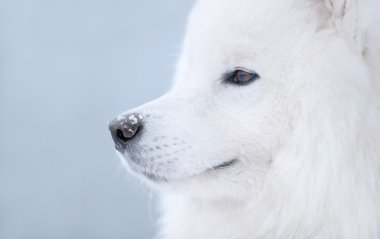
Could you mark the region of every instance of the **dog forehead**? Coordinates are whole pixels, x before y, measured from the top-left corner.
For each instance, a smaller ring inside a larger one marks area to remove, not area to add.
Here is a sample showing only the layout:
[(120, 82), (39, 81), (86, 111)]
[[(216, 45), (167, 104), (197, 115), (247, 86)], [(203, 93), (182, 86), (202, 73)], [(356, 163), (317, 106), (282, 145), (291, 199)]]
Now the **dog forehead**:
[[(219, 57), (244, 57), (244, 55), (251, 55), (260, 50), (268, 47), (268, 45), (279, 45), (279, 40), (284, 42), (294, 40), (294, 31), (301, 31), (301, 29), (307, 29), (307, 23), (309, 19), (310, 6), (303, 1), (293, 0), (282, 1), (268, 0), (199, 0), (195, 6), (190, 16), (185, 41), (185, 51), (189, 51), (189, 57), (196, 59), (203, 58), (203, 59)], [(297, 5), (295, 2), (302, 3)]]
[(271, 0), (199, 0), (191, 13), (189, 21), (188, 32), (193, 32), (189, 35), (211, 35), (217, 36), (236, 35), (240, 36), (250, 34), (270, 34), (273, 27), (278, 34), (278, 28), (293, 24), (301, 25), (299, 21), (300, 13), (311, 5), (303, 2), (305, 1), (291, 0), (283, 1)]
[(281, 65), (288, 60), (293, 51), (292, 49), (298, 41), (308, 36), (308, 32), (313, 32), (316, 24), (313, 24), (316, 16), (315, 4), (302, 0), (289, 0), (285, 1), (271, 0), (199, 0), (193, 9), (190, 15), (181, 57), (177, 65), (175, 77), (175, 87), (192, 84), (197, 85), (214, 82), (217, 77), (237, 67), (256, 69), (264, 68), (268, 70), (276, 65)]

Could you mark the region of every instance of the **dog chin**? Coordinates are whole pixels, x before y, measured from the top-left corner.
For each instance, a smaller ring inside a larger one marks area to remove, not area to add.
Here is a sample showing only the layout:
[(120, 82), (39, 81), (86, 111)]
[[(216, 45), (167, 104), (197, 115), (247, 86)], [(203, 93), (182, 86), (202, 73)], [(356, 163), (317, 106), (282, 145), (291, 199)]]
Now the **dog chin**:
[(183, 179), (177, 178), (171, 178), (167, 175), (163, 175), (153, 172), (146, 167), (147, 166), (140, 165), (136, 162), (135, 157), (131, 155), (117, 151), (117, 154), (123, 166), (133, 175), (137, 177), (150, 184), (154, 183), (155, 184), (163, 184), (168, 183), (172, 181), (179, 181)]
[[(165, 174), (161, 173), (155, 172), (146, 167), (139, 164), (134, 159), (133, 155), (123, 154), (118, 152), (119, 157), (124, 167), (131, 173), (146, 182), (151, 186), (155, 187), (158, 185), (178, 184), (182, 184), (193, 180), (197, 178), (207, 176), (211, 176), (217, 174), (222, 171), (232, 167), (239, 162), (237, 159), (226, 160), (221, 163), (192, 174), (187, 173), (181, 176), (177, 174), (175, 176), (168, 173)], [(141, 159), (140, 162), (144, 162)]]

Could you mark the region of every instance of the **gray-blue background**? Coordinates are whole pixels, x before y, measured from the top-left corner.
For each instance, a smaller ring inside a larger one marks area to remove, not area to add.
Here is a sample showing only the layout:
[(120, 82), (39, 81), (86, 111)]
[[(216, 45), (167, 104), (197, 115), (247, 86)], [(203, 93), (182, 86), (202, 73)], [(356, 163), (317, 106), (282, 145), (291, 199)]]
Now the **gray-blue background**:
[(193, 0), (131, 1), (127, 0), (0, 0), (0, 239), (137, 239), (152, 238), (155, 230), (154, 222), (156, 217), (154, 194), (125, 172), (114, 152), (112, 143), (106, 127), (108, 120), (121, 112), (159, 96), (169, 88), (174, 65), (179, 52), (187, 15)]

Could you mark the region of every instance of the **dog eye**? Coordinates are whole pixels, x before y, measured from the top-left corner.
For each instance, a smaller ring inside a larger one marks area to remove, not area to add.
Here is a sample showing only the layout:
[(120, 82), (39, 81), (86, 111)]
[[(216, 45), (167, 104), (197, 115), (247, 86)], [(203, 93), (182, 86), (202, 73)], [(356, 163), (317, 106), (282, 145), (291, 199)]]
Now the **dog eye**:
[(246, 85), (254, 81), (259, 78), (259, 76), (258, 74), (254, 72), (250, 72), (245, 70), (239, 69), (236, 70), (228, 75), (225, 80), (228, 83), (230, 83), (238, 85)]

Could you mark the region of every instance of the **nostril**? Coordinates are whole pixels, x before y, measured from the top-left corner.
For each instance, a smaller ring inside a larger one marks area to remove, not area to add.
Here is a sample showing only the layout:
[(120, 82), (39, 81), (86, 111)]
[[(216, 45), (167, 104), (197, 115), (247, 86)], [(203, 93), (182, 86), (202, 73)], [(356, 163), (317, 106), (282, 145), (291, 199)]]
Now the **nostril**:
[(121, 129), (117, 129), (116, 132), (117, 137), (121, 140), (125, 142), (130, 138), (126, 137)]

